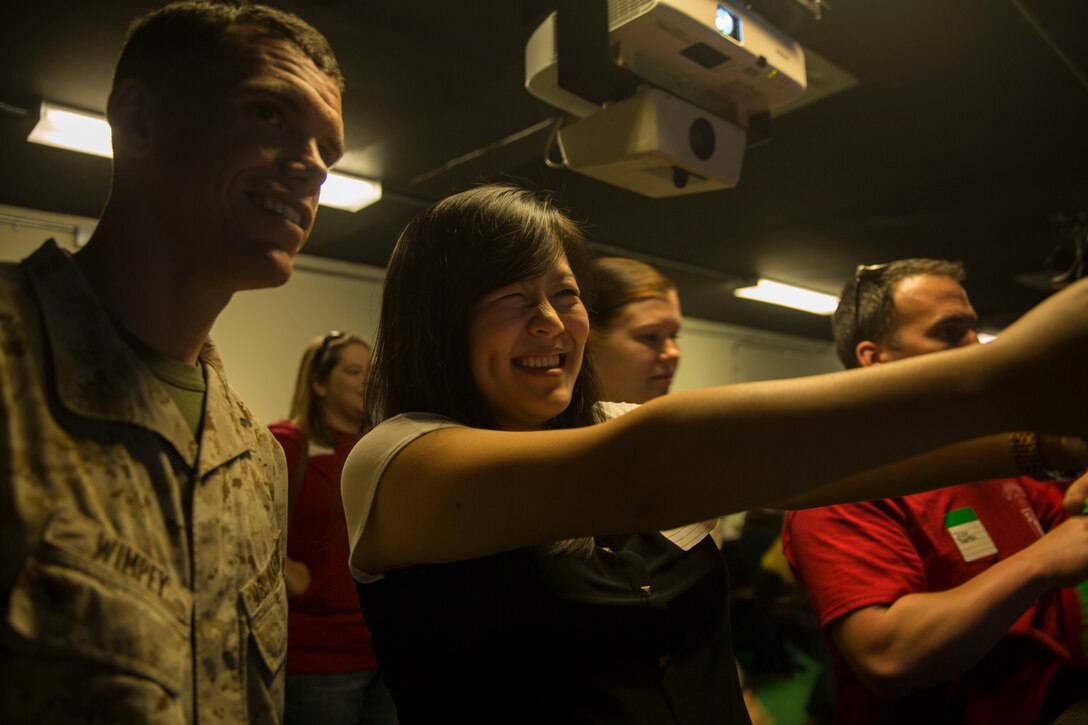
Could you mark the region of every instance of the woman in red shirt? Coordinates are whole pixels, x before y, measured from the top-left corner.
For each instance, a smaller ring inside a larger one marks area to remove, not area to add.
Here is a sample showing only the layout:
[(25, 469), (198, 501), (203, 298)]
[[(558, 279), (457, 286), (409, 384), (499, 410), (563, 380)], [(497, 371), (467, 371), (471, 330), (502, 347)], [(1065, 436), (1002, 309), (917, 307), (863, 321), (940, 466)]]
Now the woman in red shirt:
[(269, 426), (285, 453), (290, 474), (289, 497), (290, 504), (287, 571), (289, 614), (285, 718), (286, 724), (396, 723), (396, 711), (382, 679), (347, 564), (349, 549), (340, 490), (340, 473), (346, 455), (362, 434), (366, 382), (370, 361), (370, 345), (356, 335), (334, 331), (310, 341), (301, 362), (289, 419)]

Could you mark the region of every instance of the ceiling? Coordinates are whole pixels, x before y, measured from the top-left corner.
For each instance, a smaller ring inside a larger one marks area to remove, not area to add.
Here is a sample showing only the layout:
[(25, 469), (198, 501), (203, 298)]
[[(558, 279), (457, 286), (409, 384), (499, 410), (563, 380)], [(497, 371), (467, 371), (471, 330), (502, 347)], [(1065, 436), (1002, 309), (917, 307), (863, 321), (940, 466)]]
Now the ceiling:
[[(384, 267), (400, 228), (426, 203), (484, 180), (520, 179), (553, 190), (578, 219), (586, 222), (601, 252), (625, 251), (655, 261), (677, 281), (686, 315), (816, 338), (829, 338), (828, 319), (731, 297), (727, 292), (737, 277), (761, 276), (835, 293), (857, 265), (912, 255), (963, 259), (969, 268), (967, 287), (986, 327), (998, 328), (1045, 296), (1016, 278), (1041, 273), (1048, 255), (1067, 239), (1054, 219), (1088, 211), (1088, 4), (1066, 0), (835, 0), (819, 21), (801, 12), (786, 29), (804, 45), (859, 79), (855, 86), (774, 119), (772, 141), (748, 150), (739, 186), (733, 190), (654, 200), (543, 163), (548, 121), (558, 113), (523, 90), (523, 52), (528, 35), (555, 3), (544, 0), (338, 0), (283, 2), (272, 3), (298, 13), (327, 35), (349, 80), (344, 105), (348, 151), (340, 169), (383, 179), (385, 199), (357, 213), (323, 209), (307, 249), (308, 253)], [(40, 99), (102, 112), (114, 64), (129, 18), (160, 3), (130, 0), (19, 3), (4, 10), (5, 45), (0, 52), (0, 103), (31, 113), (0, 111), (0, 203), (96, 218), (106, 198), (109, 161), (26, 143)], [(773, 13), (772, 0), (753, 1), (754, 7)]]

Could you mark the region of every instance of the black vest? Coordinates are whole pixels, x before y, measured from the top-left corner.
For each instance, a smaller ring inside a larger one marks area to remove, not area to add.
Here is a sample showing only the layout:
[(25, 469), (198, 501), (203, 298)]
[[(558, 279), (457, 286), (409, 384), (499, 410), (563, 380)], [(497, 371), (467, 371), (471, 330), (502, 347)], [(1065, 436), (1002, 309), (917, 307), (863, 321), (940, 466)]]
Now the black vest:
[(687, 553), (658, 534), (599, 537), (591, 553), (552, 555), (542, 548), (522, 549), (469, 561), (414, 567), (389, 573), (379, 582), (357, 586), (381, 670), (395, 699), (401, 724), (452, 722), (495, 723), (749, 723), (732, 654), (727, 603), (727, 578), (721, 556), (709, 536)]

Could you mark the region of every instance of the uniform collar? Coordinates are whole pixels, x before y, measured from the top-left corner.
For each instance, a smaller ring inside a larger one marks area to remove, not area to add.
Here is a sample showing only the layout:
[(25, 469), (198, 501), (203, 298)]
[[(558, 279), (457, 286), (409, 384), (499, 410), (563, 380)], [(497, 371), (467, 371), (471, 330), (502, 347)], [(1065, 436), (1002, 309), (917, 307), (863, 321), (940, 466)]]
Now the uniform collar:
[[(191, 468), (197, 463), (198, 447), (186, 422), (167, 392), (118, 334), (113, 323), (69, 254), (50, 239), (24, 262), (28, 277), (38, 299), (52, 361), (58, 399), (65, 408), (81, 417), (132, 424), (155, 432), (171, 445)], [(199, 468), (209, 470), (248, 448), (238, 433), (237, 419), (243, 417), (248, 425), (251, 417), (223, 381), (220, 358), (209, 341), (200, 353), (208, 382), (205, 410)]]
[(197, 475), (201, 477), (250, 449), (253, 436), (249, 433), (257, 423), (248, 408), (226, 381), (221, 360), (214, 344), (208, 339), (199, 356), (206, 372), (206, 392)]

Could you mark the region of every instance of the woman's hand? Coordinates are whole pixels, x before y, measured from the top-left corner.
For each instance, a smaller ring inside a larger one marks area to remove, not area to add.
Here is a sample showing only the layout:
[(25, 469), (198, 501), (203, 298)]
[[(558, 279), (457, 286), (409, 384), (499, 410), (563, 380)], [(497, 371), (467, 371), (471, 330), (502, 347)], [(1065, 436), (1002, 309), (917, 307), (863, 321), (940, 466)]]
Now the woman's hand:
[(1066, 511), (1071, 515), (1079, 515), (1085, 513), (1086, 503), (1088, 500), (1088, 473), (1075, 480), (1066, 491), (1063, 504)]
[(312, 579), (309, 569), (303, 562), (287, 557), (285, 563), (285, 574), (288, 599), (296, 597), (304, 593), (310, 586)]

